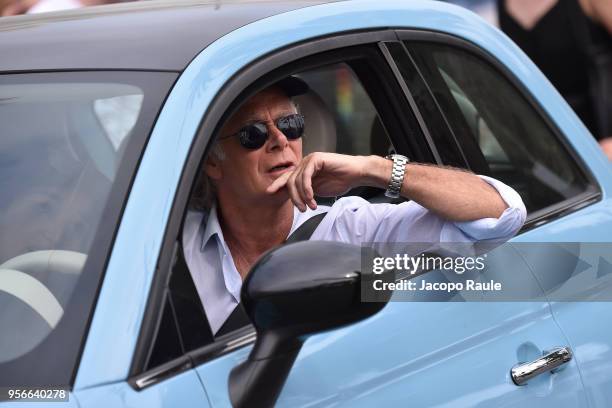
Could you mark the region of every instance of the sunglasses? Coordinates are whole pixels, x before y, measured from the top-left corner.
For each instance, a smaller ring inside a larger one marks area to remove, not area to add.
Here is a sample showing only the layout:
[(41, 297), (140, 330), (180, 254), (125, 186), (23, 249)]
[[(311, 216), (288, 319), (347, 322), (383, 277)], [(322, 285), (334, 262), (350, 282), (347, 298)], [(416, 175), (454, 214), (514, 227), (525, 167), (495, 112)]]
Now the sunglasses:
[[(229, 137), (237, 135), (242, 146), (248, 149), (255, 150), (261, 148), (265, 143), (269, 135), (268, 128), (265, 123), (257, 122), (248, 125), (242, 128), (237, 132)], [(303, 136), (305, 127), (304, 115), (299, 114), (292, 114), (278, 118), (275, 122), (275, 127), (284, 134), (288, 140), (296, 140)]]

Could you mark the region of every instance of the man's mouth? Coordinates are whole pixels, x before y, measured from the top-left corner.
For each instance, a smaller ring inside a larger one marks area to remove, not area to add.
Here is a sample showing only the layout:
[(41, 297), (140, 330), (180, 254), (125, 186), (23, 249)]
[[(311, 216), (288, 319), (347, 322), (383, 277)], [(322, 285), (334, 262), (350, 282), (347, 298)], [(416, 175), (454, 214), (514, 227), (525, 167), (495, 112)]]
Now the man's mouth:
[(293, 163), (289, 162), (285, 162), (287, 163), (282, 163), (278, 165), (271, 168), (268, 172), (271, 173), (282, 172), (289, 169), (293, 169), (294, 167)]

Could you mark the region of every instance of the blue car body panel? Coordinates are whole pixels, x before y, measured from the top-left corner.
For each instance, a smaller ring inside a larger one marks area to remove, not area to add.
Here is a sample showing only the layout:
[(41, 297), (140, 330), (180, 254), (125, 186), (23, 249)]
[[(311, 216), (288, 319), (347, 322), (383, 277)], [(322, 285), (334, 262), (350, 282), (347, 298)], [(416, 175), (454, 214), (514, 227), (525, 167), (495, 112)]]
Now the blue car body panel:
[[(550, 315), (548, 303), (488, 303), (486, 308), (477, 303), (398, 303), (391, 303), (380, 313), (364, 322), (309, 338), (298, 356), (277, 403), (277, 407), (314, 406), (344, 406), (349, 407), (394, 406), (489, 406), (568, 407), (585, 406), (586, 400), (574, 361), (556, 376), (545, 374), (525, 387), (516, 387), (509, 377), (510, 369), (520, 357), (534, 359), (541, 355), (543, 345), (567, 343)], [(197, 368), (213, 407), (230, 407), (227, 380), (230, 370), (246, 358), (250, 347), (223, 357)], [(471, 319), (475, 324), (465, 323), (465, 319)]]
[(78, 399), (81, 408), (87, 407), (91, 408), (126, 407), (160, 407), (209, 408), (210, 406), (207, 396), (197, 375), (193, 370), (188, 370), (164, 381), (156, 386), (137, 391), (125, 381), (93, 387), (76, 392)]
[[(516, 363), (537, 359), (549, 348), (568, 345), (567, 339), (554, 320), (548, 302), (501, 302), (479, 303), (453, 300), (449, 302), (391, 302), (378, 314), (363, 322), (309, 338), (300, 352), (277, 403), (278, 407), (309, 406), (345, 406), (350, 407), (403, 406), (409, 401), (412, 406), (488, 406), (563, 407), (586, 406), (587, 400), (577, 363), (573, 361), (556, 374), (544, 373), (523, 387), (516, 387), (510, 378), (510, 370)], [(230, 370), (246, 358), (247, 351), (241, 350), (197, 367), (213, 407), (231, 407), (226, 386)], [(495, 262), (512, 265), (513, 281), (504, 280), (504, 285), (518, 284), (534, 288), (534, 299), (543, 298), (544, 294), (537, 284), (528, 264), (516, 253), (506, 251)], [(488, 259), (489, 269), (509, 271)], [(432, 282), (433, 272), (429, 272), (425, 281)], [(418, 287), (423, 277), (412, 279)]]
[[(128, 200), (105, 276), (74, 386), (75, 393), (84, 406), (95, 406), (97, 395), (127, 405), (140, 400), (121, 397), (134, 392), (125, 384), (139, 332), (164, 232), (182, 170), (202, 117), (218, 92), (235, 73), (262, 56), (286, 46), (312, 38), (355, 30), (387, 28), (409, 28), (443, 32), (463, 38), (485, 49), (510, 70), (525, 86), (566, 136), (569, 143), (579, 156), (590, 158), (585, 164), (600, 184), (603, 199), (597, 203), (518, 237), (516, 241), (607, 241), (612, 224), (612, 205), (607, 197), (612, 184), (610, 165), (584, 126), (540, 71), (508, 38), (473, 14), (461, 8), (430, 1), (363, 1), (359, 0), (310, 7), (267, 18), (245, 26), (217, 40), (197, 56), (182, 74), (163, 107), (144, 154)], [(413, 395), (418, 406), (420, 396), (402, 388), (404, 380), (439, 396), (442, 405), (445, 387), (470, 390), (474, 393), (457, 402), (466, 405), (485, 403), (496, 405), (502, 395), (520, 402), (535, 398), (542, 407), (546, 400), (558, 407), (553, 390), (561, 390), (569, 403), (582, 405), (584, 398), (574, 361), (565, 375), (528, 389), (518, 388), (507, 382), (507, 388), (496, 388), (498, 377), (482, 389), (470, 377), (449, 369), (452, 363), (467, 370), (481, 370), (482, 378), (492, 378), (496, 362), (508, 370), (516, 361), (517, 345), (534, 342), (534, 350), (568, 340), (551, 317), (548, 304), (524, 304), (513, 313), (511, 305), (495, 304), (483, 312), (492, 314), (483, 321), (493, 322), (497, 316), (506, 320), (483, 341), (490, 342), (474, 354), (446, 350), (438, 351), (439, 362), (401, 351), (444, 340), (429, 334), (440, 332), (424, 330), (418, 337), (411, 336), (410, 315), (418, 311), (439, 317), (437, 325), (453, 325), (454, 317), (476, 312), (477, 304), (415, 304), (395, 303), (388, 306), (378, 315), (357, 325), (315, 336), (308, 341), (279, 401), (282, 405), (349, 403), (366, 407), (375, 402), (397, 406), (402, 395), (407, 401)], [(227, 405), (227, 372), (238, 362), (246, 358), (248, 347), (199, 368), (198, 372), (214, 407)], [(579, 314), (567, 305), (558, 309), (562, 328), (588, 353), (609, 357), (612, 333), (602, 327), (600, 344), (595, 346), (567, 327), (591, 309), (599, 315), (607, 312), (606, 305), (583, 304)], [(513, 342), (501, 334), (512, 325), (520, 326), (525, 337)], [(195, 371), (188, 372), (169, 381), (196, 386)], [(331, 363), (322, 374), (311, 362), (319, 358)], [(425, 377), (417, 375), (431, 365), (438, 365), (432, 369), (440, 378)], [(469, 341), (470, 334), (456, 327), (455, 334), (460, 341)], [(177, 405), (175, 401), (162, 399), (158, 405)], [(372, 346), (372, 341), (378, 336), (387, 342)], [(192, 404), (196, 398), (182, 400), (181, 406)], [(579, 353), (576, 361), (593, 361)], [(530, 316), (534, 321), (519, 320), (522, 314)], [(395, 335), (406, 344), (394, 344)], [(331, 400), (316, 400), (323, 395), (330, 396)], [(474, 360), (483, 362), (478, 368), (473, 366)], [(147, 391), (163, 397), (163, 391)], [(495, 349), (507, 354), (493, 356)], [(152, 401), (143, 395), (142, 404)], [(361, 363), (353, 355), (363, 355)], [(605, 397), (594, 396), (592, 402)]]

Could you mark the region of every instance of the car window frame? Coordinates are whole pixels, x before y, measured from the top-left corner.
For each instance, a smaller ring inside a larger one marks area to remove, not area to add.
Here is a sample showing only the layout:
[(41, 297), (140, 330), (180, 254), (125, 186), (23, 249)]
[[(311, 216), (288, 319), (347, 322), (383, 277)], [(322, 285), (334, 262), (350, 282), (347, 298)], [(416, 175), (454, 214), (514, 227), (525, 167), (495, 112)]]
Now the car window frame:
[[(587, 183), (587, 188), (582, 193), (527, 214), (527, 219), (519, 234), (553, 221), (572, 213), (597, 202), (602, 200), (602, 189), (596, 178), (582, 158), (570, 144), (560, 128), (555, 123), (537, 99), (505, 64), (498, 60), (492, 53), (468, 40), (449, 34), (431, 31), (403, 29), (396, 31), (398, 38), (403, 44), (415, 70), (420, 70), (410, 54), (409, 42), (413, 42), (439, 44), (451, 47), (469, 53), (491, 67), (506, 80), (527, 102), (535, 112), (542, 120), (556, 140), (574, 162), (584, 177)], [(471, 168), (486, 160), (479, 148), (474, 149), (475, 142), (467, 132), (463, 132), (459, 129), (452, 129), (450, 121), (446, 120), (445, 124), (451, 128), (451, 132), (456, 138), (447, 140), (448, 143), (457, 143), (462, 150), (464, 146), (470, 146), (466, 153), (466, 168)], [(440, 110), (440, 103), (435, 104)], [(430, 90), (431, 97), (436, 98)], [(427, 112), (421, 113), (427, 117)], [(421, 76), (425, 82), (425, 78)]]
[[(401, 130), (401, 135), (411, 135), (416, 132), (419, 141), (412, 140), (424, 151), (418, 152), (416, 160), (440, 164), (431, 151), (433, 146), (425, 137), (421, 126), (415, 117), (407, 120), (406, 110), (416, 115), (401, 89), (399, 79), (393, 72), (388, 60), (379, 48), (382, 42), (397, 41), (396, 33), (388, 28), (356, 33), (343, 33), (316, 39), (277, 51), (260, 59), (246, 67), (225, 84), (204, 113), (183, 169), (166, 228), (151, 290), (128, 377), (128, 383), (136, 390), (140, 390), (240, 348), (254, 343), (256, 335), (253, 326), (248, 326), (220, 337), (210, 344), (202, 346), (160, 366), (145, 370), (147, 355), (154, 345), (156, 328), (159, 323), (161, 310), (165, 297), (165, 289), (171, 275), (173, 264), (180, 246), (178, 242), (192, 191), (203, 160), (209, 152), (213, 135), (217, 133), (219, 127), (237, 108), (235, 100), (244, 100), (262, 88), (291, 73), (321, 66), (345, 61), (343, 52), (352, 47), (375, 47), (380, 65), (377, 69), (385, 71), (374, 82), (383, 82), (383, 94), (395, 96), (392, 102), (372, 95), (373, 90), (359, 73), (355, 72), (385, 125), (391, 124)], [(392, 128), (386, 130), (399, 153), (414, 149), (405, 138), (396, 136)], [(386, 113), (378, 110), (387, 102)]]
[(468, 162), (462, 148), (458, 142), (447, 120), (418, 68), (407, 52), (401, 41), (381, 43), (381, 48), (393, 70), (400, 85), (413, 110), (419, 119), (420, 124), (434, 152), (437, 162), (441, 164), (483, 172), (487, 172), (489, 167), (485, 169), (481, 162), (477, 166)]
[[(107, 83), (113, 81), (135, 86), (146, 84), (147, 97), (140, 114), (149, 116), (146, 120), (139, 119), (127, 143), (100, 219), (113, 221), (98, 224), (86, 262), (81, 273), (87, 279), (80, 279), (73, 291), (69, 304), (79, 304), (80, 307), (67, 308), (58, 325), (40, 344), (23, 356), (5, 363), (0, 364), (9, 384), (26, 384), (44, 386), (56, 385), (72, 389), (89, 329), (121, 219), (143, 153), (163, 105), (179, 74), (167, 71), (115, 70), (83, 70), (75, 69), (58, 71), (29, 71), (0, 73), (0, 79), (10, 83), (12, 79), (20, 84), (29, 75), (27, 83), (36, 83), (48, 81), (60, 83), (91, 82)], [(58, 375), (58, 371), (42, 370), (31, 370), (31, 367), (52, 367), (52, 364), (45, 364), (43, 357), (56, 361), (62, 360), (62, 354), (66, 354), (66, 371), (70, 372), (70, 376)], [(54, 353), (45, 353), (41, 356), (37, 351), (50, 342)], [(66, 330), (62, 326), (72, 326), (71, 332), (76, 333), (68, 339), (62, 335)], [(0, 374), (0, 383), (6, 383), (4, 375)], [(28, 368), (18, 371), (20, 364)]]

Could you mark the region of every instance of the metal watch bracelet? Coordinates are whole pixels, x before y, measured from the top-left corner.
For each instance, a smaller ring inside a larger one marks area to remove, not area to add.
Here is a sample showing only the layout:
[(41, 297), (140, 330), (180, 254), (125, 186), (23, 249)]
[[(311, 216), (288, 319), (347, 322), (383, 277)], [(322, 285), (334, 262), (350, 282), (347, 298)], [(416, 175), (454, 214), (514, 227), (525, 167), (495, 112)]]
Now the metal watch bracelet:
[(390, 155), (385, 158), (393, 161), (393, 165), (391, 175), (387, 190), (385, 192), (385, 196), (391, 198), (397, 198), (400, 196), (400, 192), (405, 174), (406, 170), (406, 164), (410, 161), (407, 157), (397, 154)]

